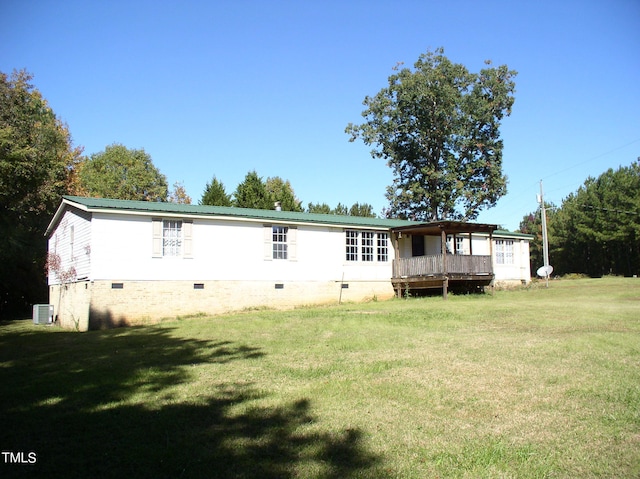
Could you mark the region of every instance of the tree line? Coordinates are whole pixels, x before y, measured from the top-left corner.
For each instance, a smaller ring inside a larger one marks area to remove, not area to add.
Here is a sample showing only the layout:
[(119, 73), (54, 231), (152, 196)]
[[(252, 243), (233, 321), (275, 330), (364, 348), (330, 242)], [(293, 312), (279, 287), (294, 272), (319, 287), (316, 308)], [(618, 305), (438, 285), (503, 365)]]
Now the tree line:
[[(559, 207), (551, 203), (544, 204), (547, 211), (547, 224), (550, 262), (554, 268), (554, 274), (580, 273), (595, 277), (611, 274), (627, 276), (640, 275), (640, 157), (632, 165), (607, 170), (596, 178), (589, 177), (577, 191), (567, 196)], [(534, 235), (535, 239), (531, 243), (531, 268), (533, 273), (542, 263), (542, 231), (540, 211), (523, 216), (519, 228), (521, 232)]]
[(290, 182), (279, 177), (269, 177), (265, 180), (254, 170), (247, 173), (244, 179), (231, 194), (227, 193), (224, 184), (214, 176), (206, 185), (199, 204), (204, 205), (266, 209), (274, 209), (276, 202), (282, 211), (287, 211), (371, 217), (376, 217), (373, 206), (367, 203), (354, 203), (350, 208), (339, 202), (333, 209), (327, 203), (309, 203), (307, 209), (303, 207), (302, 201), (298, 199)]
[[(168, 189), (167, 179), (153, 163), (151, 156), (142, 149), (130, 149), (120, 144), (108, 145), (104, 150), (76, 163), (74, 170), (74, 182), (71, 194), (95, 197), (147, 201), (160, 201), (187, 204), (191, 204), (192, 200), (181, 182), (174, 183), (172, 191)], [(322, 203), (310, 203), (306, 211), (289, 181), (277, 176), (264, 179), (253, 170), (248, 172), (243, 180), (231, 194), (227, 192), (224, 184), (214, 175), (211, 181), (207, 183), (198, 204), (204, 205), (261, 209), (274, 209), (276, 202), (282, 211), (321, 213), (376, 217), (373, 207), (366, 203), (355, 203), (350, 209), (340, 203), (333, 209)]]

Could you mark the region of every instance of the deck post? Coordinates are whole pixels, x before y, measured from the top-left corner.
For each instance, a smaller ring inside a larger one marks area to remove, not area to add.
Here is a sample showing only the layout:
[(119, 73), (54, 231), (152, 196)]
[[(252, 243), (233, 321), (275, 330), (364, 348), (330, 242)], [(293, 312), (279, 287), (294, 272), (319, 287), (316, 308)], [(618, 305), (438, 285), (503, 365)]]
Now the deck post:
[(447, 271), (446, 270), (446, 239), (446, 233), (444, 229), (441, 229), (441, 240), (442, 262), (442, 273), (446, 275)]
[[(446, 242), (447, 238), (445, 229), (443, 227), (441, 230), (442, 268), (442, 272), (444, 276), (443, 283), (442, 288), (443, 286), (443, 300), (447, 300), (448, 290), (448, 278), (446, 268), (447, 263), (446, 258), (447, 250), (446, 246)], [(455, 247), (455, 238), (454, 241), (454, 249)]]
[(491, 294), (493, 297), (495, 290), (495, 274), (493, 266), (494, 259), (493, 248), (493, 231), (489, 231), (489, 250), (490, 254), (491, 270), (493, 278), (492, 279), (490, 285)]
[[(397, 269), (400, 258), (399, 247), (399, 238), (401, 235), (401, 233), (392, 232), (392, 236), (394, 249), (394, 256), (395, 260), (393, 262), (393, 270), (392, 274), (394, 278), (398, 276)], [(399, 283), (397, 286), (397, 293), (398, 298), (402, 298), (402, 287)]]

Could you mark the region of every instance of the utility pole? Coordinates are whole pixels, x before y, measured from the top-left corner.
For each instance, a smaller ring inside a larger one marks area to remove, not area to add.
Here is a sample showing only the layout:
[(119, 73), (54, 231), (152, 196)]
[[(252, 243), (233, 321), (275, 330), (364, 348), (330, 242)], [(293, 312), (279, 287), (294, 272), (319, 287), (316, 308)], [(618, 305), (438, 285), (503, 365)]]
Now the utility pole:
[(539, 200), (541, 211), (542, 228), (543, 244), (543, 248), (544, 274), (546, 278), (546, 287), (549, 288), (549, 277), (551, 270), (549, 263), (548, 246), (547, 226), (546, 221), (546, 209), (544, 201), (543, 186), (542, 180), (540, 180), (540, 193)]

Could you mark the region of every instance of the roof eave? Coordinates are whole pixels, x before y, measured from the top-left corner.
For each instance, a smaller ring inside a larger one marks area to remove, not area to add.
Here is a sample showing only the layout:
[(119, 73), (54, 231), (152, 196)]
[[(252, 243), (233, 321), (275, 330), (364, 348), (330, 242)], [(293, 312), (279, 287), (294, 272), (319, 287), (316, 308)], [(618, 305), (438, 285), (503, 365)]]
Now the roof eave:
[(63, 215), (68, 205), (70, 205), (81, 210), (86, 211), (90, 211), (84, 204), (74, 202), (67, 198), (63, 197), (61, 202), (48, 226), (45, 231), (44, 236), (47, 237), (54, 231)]
[(397, 227), (391, 228), (391, 232), (398, 233), (423, 234), (432, 235), (441, 234), (442, 232), (454, 234), (457, 233), (486, 233), (490, 234), (497, 230), (498, 226), (493, 224), (473, 223), (445, 220), (447, 221), (437, 221)]

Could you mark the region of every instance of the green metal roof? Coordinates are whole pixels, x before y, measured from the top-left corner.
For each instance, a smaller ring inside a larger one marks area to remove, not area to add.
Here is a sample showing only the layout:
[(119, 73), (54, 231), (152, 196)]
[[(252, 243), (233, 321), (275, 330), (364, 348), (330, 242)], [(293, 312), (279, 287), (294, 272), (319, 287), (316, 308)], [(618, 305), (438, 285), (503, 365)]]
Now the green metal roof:
[[(373, 218), (341, 215), (309, 213), (229, 207), (202, 205), (179, 204), (164, 202), (155, 202), (69, 196), (64, 196), (63, 199), (70, 203), (78, 205), (85, 208), (89, 211), (102, 210), (109, 210), (156, 214), (166, 214), (192, 216), (208, 216), (252, 219), (254, 220), (299, 223), (310, 223), (341, 226), (346, 227), (357, 227), (387, 229), (421, 224), (419, 222), (395, 219)], [(513, 233), (503, 230), (496, 230), (493, 235), (515, 237), (532, 238), (531, 236), (520, 233)], [(55, 217), (47, 231), (49, 231), (56, 219)]]
[(414, 222), (403, 220), (372, 218), (353, 216), (282, 211), (216, 206), (179, 204), (163, 202), (154, 202), (81, 197), (75, 196), (64, 196), (64, 200), (84, 206), (89, 210), (109, 210), (187, 215), (202, 216), (220, 216), (271, 221), (326, 224), (360, 227), (389, 228), (414, 224)]

